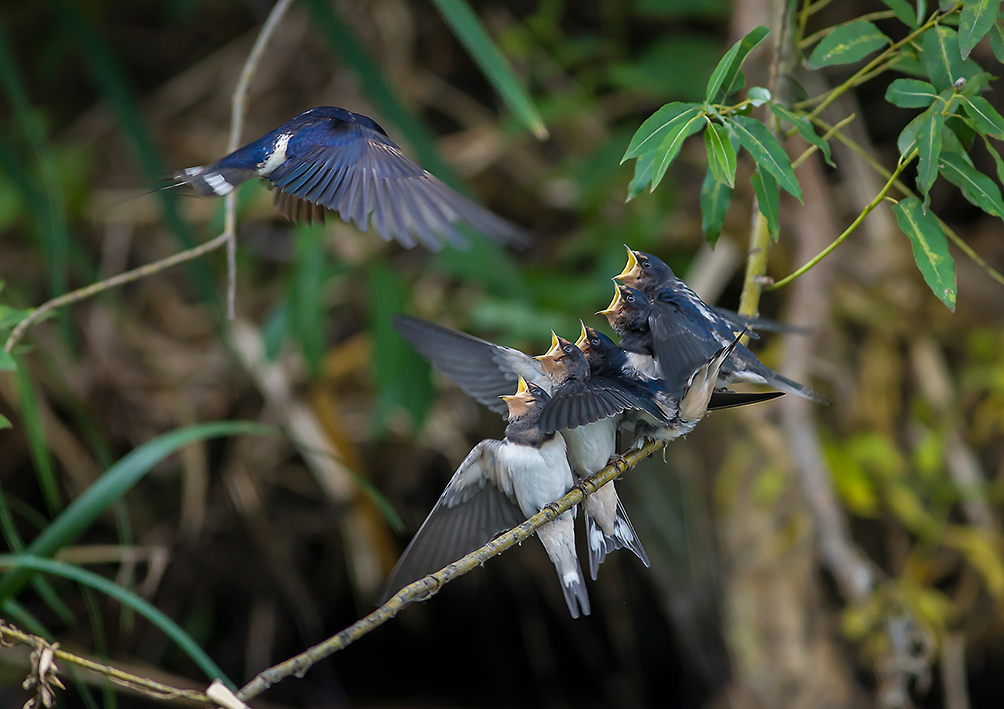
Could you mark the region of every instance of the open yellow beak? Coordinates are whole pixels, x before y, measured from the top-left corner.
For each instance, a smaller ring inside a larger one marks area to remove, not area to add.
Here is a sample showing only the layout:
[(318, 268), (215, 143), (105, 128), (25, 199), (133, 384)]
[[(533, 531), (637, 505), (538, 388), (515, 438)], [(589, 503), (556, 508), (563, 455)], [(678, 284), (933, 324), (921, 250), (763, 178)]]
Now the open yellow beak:
[(575, 343), (576, 347), (581, 348), (587, 343), (588, 339), (586, 328), (583, 321), (580, 319), (581, 330), (580, 335), (578, 339)]
[(555, 332), (551, 330), (552, 338), (550, 349), (544, 354), (534, 358), (539, 361), (558, 355), (560, 352), (560, 344)]
[(634, 251), (630, 247), (625, 244), (625, 247), (628, 253), (628, 259), (627, 264), (622, 272), (613, 278), (617, 279), (622, 279), (627, 277), (635, 270), (638, 265), (638, 261)]
[(616, 312), (621, 301), (621, 294), (620, 289), (615, 283), (615, 293), (611, 302), (605, 310), (598, 311), (595, 315), (604, 315), (611, 314)]
[(516, 392), (512, 395), (504, 395), (499, 398), (507, 402), (511, 399), (517, 398), (528, 391), (528, 387), (526, 382), (524, 378), (520, 375), (518, 382), (518, 387)]

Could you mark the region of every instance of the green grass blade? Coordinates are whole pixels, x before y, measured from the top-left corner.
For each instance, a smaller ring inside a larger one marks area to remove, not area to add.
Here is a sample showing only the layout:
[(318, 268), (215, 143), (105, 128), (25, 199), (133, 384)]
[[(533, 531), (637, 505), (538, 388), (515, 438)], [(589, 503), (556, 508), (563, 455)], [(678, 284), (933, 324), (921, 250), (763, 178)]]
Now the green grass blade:
[[(274, 435), (274, 429), (249, 422), (217, 422), (202, 424), (177, 430), (159, 437), (134, 450), (109, 469), (79, 497), (75, 500), (27, 547), (26, 553), (37, 556), (50, 556), (79, 537), (109, 506), (119, 499), (162, 460), (182, 447), (195, 441), (235, 435)], [(18, 592), (32, 575), (26, 569), (19, 569), (0, 576), (0, 599), (6, 599)]]
[(438, 11), (512, 112), (539, 140), (547, 140), (548, 132), (536, 107), (516, 76), (512, 68), (487, 33), (480, 20), (465, 0), (432, 0)]
[(68, 564), (50, 559), (29, 555), (0, 555), (0, 566), (13, 569), (5, 578), (19, 571), (39, 571), (60, 576), (80, 583), (101, 592), (130, 607), (163, 632), (211, 679), (219, 678), (234, 690), (236, 688), (216, 664), (180, 626), (151, 604), (132, 592), (90, 571)]
[(23, 362), (16, 359), (18, 365), (16, 375), (22, 421), (25, 429), (36, 474), (49, 514), (54, 516), (62, 507), (57, 480), (38, 409), (35, 392)]

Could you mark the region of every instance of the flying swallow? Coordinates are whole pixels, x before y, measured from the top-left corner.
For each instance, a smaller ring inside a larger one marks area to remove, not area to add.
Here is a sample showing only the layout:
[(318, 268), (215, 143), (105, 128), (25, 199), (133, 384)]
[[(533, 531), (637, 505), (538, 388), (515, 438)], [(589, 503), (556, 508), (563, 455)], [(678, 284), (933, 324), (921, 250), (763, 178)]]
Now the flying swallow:
[(384, 241), (395, 239), (408, 249), (420, 242), (431, 250), (439, 250), (445, 241), (461, 248), (466, 242), (455, 226), (463, 222), (493, 241), (517, 244), (526, 243), (528, 232), (465, 198), (405, 156), (380, 125), (368, 117), (337, 107), (325, 106), (306, 110), (262, 137), (210, 165), (188, 168), (174, 176), (175, 185), (188, 185), (200, 196), (223, 196), (252, 177), (263, 177), (269, 188), (276, 190), (275, 205), (290, 221), (323, 221), (327, 210), (337, 212), (344, 222), (353, 221), (361, 231), (367, 231), (371, 222)]
[[(635, 300), (626, 304), (628, 310), (635, 309), (640, 291), (649, 301), (648, 325), (651, 348), (664, 379), (671, 383), (687, 377), (723, 347), (728, 346), (735, 338), (733, 325), (699, 298), (683, 281), (675, 277), (667, 265), (655, 257), (628, 249), (629, 257), (627, 267), (615, 278), (637, 286), (631, 292)], [(811, 389), (780, 375), (764, 365), (746, 346), (740, 343), (721, 370), (724, 381), (743, 381), (768, 385), (813, 401), (825, 401), (825, 397)], [(608, 311), (617, 305), (617, 294)]]
[[(501, 397), (508, 410), (509, 420), (503, 440), (484, 440), (477, 445), (460, 465), (432, 511), (401, 557), (387, 581), (385, 599), (406, 585), (457, 560), (480, 547), (499, 534), (518, 525), (567, 493), (575, 485), (566, 454), (565, 442), (560, 433), (543, 431), (539, 425), (540, 414), (550, 398), (544, 389), (520, 377), (516, 394)], [(589, 600), (575, 548), (573, 508), (539, 529), (537, 533), (557, 571), (568, 608), (573, 618), (590, 614)]]

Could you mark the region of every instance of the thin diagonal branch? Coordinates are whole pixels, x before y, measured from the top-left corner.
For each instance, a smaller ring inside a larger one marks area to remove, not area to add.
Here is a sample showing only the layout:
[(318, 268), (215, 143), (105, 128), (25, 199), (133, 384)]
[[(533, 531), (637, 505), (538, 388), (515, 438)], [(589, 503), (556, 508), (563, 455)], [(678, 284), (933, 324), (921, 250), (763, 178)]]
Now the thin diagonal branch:
[(346, 647), (394, 617), (404, 608), (432, 597), (446, 584), (481, 566), (489, 559), (516, 545), (612, 480), (620, 476), (635, 466), (642, 460), (663, 447), (664, 443), (655, 441), (629, 453), (620, 460), (606, 467), (591, 477), (581, 481), (560, 499), (546, 506), (541, 512), (459, 560), (405, 587), (378, 609), (332, 637), (292, 658), (265, 670), (239, 691), (237, 697), (247, 702), (280, 681), (292, 675), (300, 676), (320, 660)]
[[(178, 688), (135, 675), (112, 666), (99, 663), (58, 648), (53, 648), (54, 655), (57, 659), (101, 675), (118, 685), (130, 689), (146, 696), (160, 700), (185, 700), (201, 704), (214, 706), (217, 704), (201, 691)], [(37, 636), (26, 633), (0, 619), (0, 645), (11, 645), (15, 643), (31, 647), (36, 647), (45, 640)]]

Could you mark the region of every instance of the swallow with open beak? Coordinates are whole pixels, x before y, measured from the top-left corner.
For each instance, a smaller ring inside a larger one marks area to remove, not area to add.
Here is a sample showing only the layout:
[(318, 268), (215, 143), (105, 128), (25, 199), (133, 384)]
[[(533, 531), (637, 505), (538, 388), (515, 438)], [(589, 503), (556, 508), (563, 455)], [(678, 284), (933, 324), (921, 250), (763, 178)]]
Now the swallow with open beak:
[[(681, 280), (676, 277), (665, 263), (655, 257), (628, 249), (629, 256), (627, 266), (616, 278), (645, 295), (649, 302), (648, 322), (653, 353), (664, 378), (671, 382), (687, 377), (722, 348), (732, 343), (735, 338), (733, 324), (705, 303)], [(781, 375), (767, 367), (742, 343), (735, 347), (729, 360), (722, 365), (721, 372), (724, 381), (743, 381), (768, 385), (813, 401), (825, 401), (825, 397), (811, 389)]]
[[(552, 384), (552, 397), (542, 412), (540, 424), (543, 430), (560, 430), (567, 443), (569, 462), (576, 475), (581, 478), (592, 476), (615, 459), (618, 429), (625, 412), (644, 411), (650, 419), (657, 419), (668, 425), (650, 392), (630, 380), (620, 380), (600, 374), (592, 376), (586, 356), (579, 347), (552, 333), (552, 346), (548, 352), (536, 358)], [(598, 568), (608, 553), (621, 548), (630, 549), (648, 567), (650, 562), (611, 481), (584, 500), (591, 577), (596, 580)]]
[[(575, 343), (583, 352), (589, 364), (592, 376), (603, 376), (619, 380), (627, 387), (632, 381), (635, 386), (643, 387), (656, 402), (667, 417), (672, 417), (673, 404), (669, 401), (670, 393), (664, 380), (649, 378), (639, 373), (628, 361), (628, 353), (620, 347), (608, 336), (582, 323), (582, 330), (579, 340)], [(709, 410), (731, 408), (769, 401), (783, 396), (785, 392), (737, 392), (717, 387), (713, 392), (708, 406)]]
[(276, 192), (275, 205), (290, 221), (324, 221), (326, 211), (338, 212), (344, 222), (354, 221), (359, 229), (367, 232), (370, 222), (385, 241), (395, 239), (407, 249), (419, 242), (431, 250), (439, 250), (445, 241), (462, 248), (466, 242), (455, 226), (463, 222), (493, 241), (519, 245), (527, 242), (528, 232), (463, 197), (407, 157), (374, 119), (341, 108), (326, 106), (306, 110), (259, 139), (239, 149), (211, 165), (188, 168), (174, 176), (175, 185), (189, 185), (198, 196), (224, 196), (250, 178), (261, 177)]
[[(479, 443), (462, 462), (435, 506), (399, 560), (386, 584), (385, 600), (404, 586), (459, 559), (541, 511), (544, 507), (565, 495), (575, 485), (567, 458), (565, 441), (559, 433), (544, 431), (540, 425), (541, 412), (551, 398), (544, 389), (519, 377), (517, 393), (502, 397), (509, 414), (504, 440), (485, 440)], [(573, 508), (536, 531), (557, 571), (568, 608), (573, 618), (590, 614), (590, 605), (575, 547)]]

